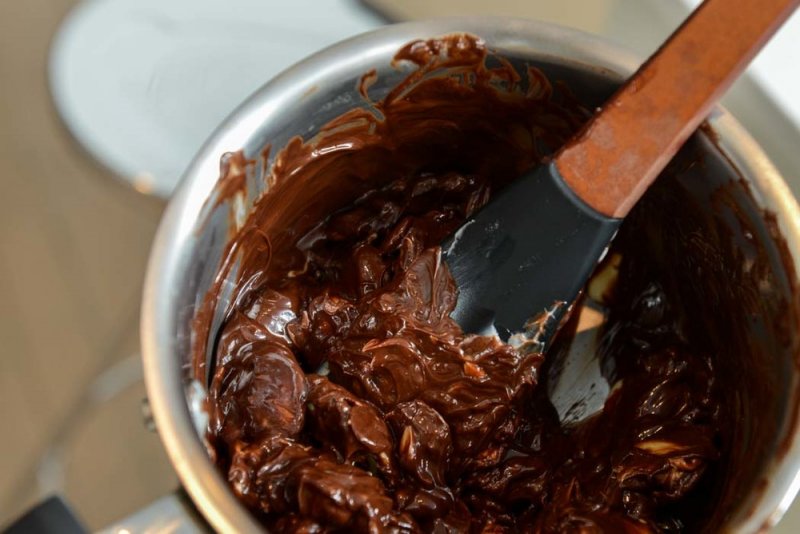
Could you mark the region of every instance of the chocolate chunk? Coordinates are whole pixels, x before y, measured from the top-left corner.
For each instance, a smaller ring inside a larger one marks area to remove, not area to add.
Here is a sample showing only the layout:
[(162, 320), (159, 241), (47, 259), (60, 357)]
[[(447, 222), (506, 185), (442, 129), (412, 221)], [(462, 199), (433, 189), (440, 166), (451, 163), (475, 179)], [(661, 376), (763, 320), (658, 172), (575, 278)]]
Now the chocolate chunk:
[(442, 416), (422, 401), (413, 401), (399, 404), (387, 416), (387, 420), (391, 426), (397, 439), (396, 453), (400, 464), (407, 472), (415, 476), (417, 480), (426, 486), (444, 487), (446, 483), (445, 477), (453, 450), (449, 426)]
[(359, 399), (345, 389), (320, 376), (309, 376), (310, 388), (307, 400), (307, 412), (306, 419), (309, 431), (323, 446), (333, 450), (344, 461), (369, 467), (373, 465), (389, 480), (393, 480), (396, 476), (393, 458), (393, 443), (392, 438), (381, 413), (370, 404)]
[[(217, 434), (230, 444), (241, 438), (254, 439), (267, 435), (297, 436), (304, 424), (304, 404), (307, 392), (307, 384), (305, 375), (286, 344), (249, 335), (232, 340), (233, 332), (239, 332), (236, 322), (230, 322), (221, 341), (224, 350), (222, 360), (226, 363), (218, 367), (211, 384), (210, 395), (212, 410), (211, 424)], [(240, 316), (238, 324), (243, 324), (248, 331), (251, 321)]]

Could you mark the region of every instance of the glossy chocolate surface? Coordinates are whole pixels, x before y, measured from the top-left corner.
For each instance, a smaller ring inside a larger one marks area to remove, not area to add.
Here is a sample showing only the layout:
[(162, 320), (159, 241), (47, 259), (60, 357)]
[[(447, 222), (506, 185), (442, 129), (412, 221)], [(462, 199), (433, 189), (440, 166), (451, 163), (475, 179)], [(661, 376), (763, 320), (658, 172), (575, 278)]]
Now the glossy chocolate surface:
[[(493, 338), (464, 335), (450, 317), (458, 292), (439, 256), (438, 243), (505, 184), (552, 153), (578, 129), (589, 113), (571, 94), (533, 67), (522, 73), (497, 57), (488, 62), (481, 41), (461, 35), (407, 45), (396, 57), (418, 67), (373, 109), (356, 109), (329, 124), (313, 140), (292, 140), (274, 159), (270, 188), (232, 241), (206, 308), (216, 305), (226, 273), (238, 263), (233, 302), (215, 342), (213, 368), (207, 369), (204, 346), (196, 347), (195, 373), (201, 380), (209, 373), (210, 440), (216, 461), (239, 499), (275, 532), (371, 531), (434, 532), (692, 531), (721, 524), (756, 476), (760, 460), (746, 460), (747, 451), (768, 452), (769, 420), (752, 423), (743, 412), (775, 410), (774, 398), (763, 391), (748, 391), (732, 364), (763, 382), (770, 346), (753, 340), (758, 329), (781, 351), (794, 342), (775, 324), (751, 325), (781, 305), (788, 324), (796, 324), (796, 308), (779, 298), (794, 281), (775, 279), (773, 250), (752, 214), (737, 208), (746, 192), (738, 182), (696, 183), (697, 171), (727, 173), (725, 158), (705, 159), (708, 140), (693, 139), (626, 221), (608, 256), (619, 272), (600, 300), (609, 315), (595, 353), (611, 390), (602, 412), (570, 425), (562, 424), (547, 394), (552, 369), (568, 348), (577, 325), (569, 324), (546, 356), (516, 349)], [(224, 164), (223, 189), (239, 182), (249, 162), (234, 154)], [(198, 340), (207, 336), (211, 321), (201, 313), (196, 326)], [(730, 218), (737, 220), (746, 242), (724, 229)], [(362, 87), (364, 96), (375, 76), (366, 75)]]

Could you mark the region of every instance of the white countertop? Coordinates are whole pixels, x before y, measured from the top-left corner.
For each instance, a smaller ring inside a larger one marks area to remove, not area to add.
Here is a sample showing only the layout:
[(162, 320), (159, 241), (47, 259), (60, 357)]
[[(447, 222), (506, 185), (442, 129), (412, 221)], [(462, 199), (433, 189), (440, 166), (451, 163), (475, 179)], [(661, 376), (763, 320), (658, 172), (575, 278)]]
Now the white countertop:
[(186, 167), (210, 134), (246, 97), (285, 68), (324, 47), (382, 24), (383, 20), (356, 2), (341, 0), (86, 0), (70, 13), (54, 39), (49, 66), (50, 88), (57, 108), (70, 131), (95, 159), (140, 191), (166, 198), (170, 195)]

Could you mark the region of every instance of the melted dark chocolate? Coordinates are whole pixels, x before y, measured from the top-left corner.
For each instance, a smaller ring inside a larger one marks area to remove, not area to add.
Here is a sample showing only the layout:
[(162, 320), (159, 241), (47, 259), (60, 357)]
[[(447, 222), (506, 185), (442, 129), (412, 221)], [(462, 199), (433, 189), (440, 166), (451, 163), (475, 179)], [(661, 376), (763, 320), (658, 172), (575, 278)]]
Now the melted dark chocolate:
[[(621, 258), (618, 280), (608, 297), (609, 317), (598, 354), (612, 391), (601, 413), (568, 427), (561, 424), (547, 396), (547, 366), (570, 344), (567, 327), (548, 356), (518, 351), (494, 338), (464, 335), (449, 317), (458, 292), (439, 256), (438, 243), (491, 198), (491, 193), (554, 151), (578, 129), (588, 114), (566, 91), (554, 91), (542, 73), (530, 67), (524, 79), (507, 63), (488, 69), (482, 42), (464, 35), (407, 45), (396, 58), (414, 62), (419, 68), (375, 107), (380, 114), (358, 109), (344, 115), (307, 143), (295, 139), (276, 156), (269, 190), (233, 241), (219, 278), (225, 277), (234, 257), (242, 258), (235, 301), (216, 341), (216, 362), (209, 390), (210, 438), (218, 462), (239, 499), (275, 532), (452, 532), (679, 531), (721, 522), (724, 518), (709, 519), (726, 475), (719, 465), (730, 460), (736, 417), (725, 410), (723, 358), (684, 302), (685, 291), (674, 285), (685, 275), (662, 271), (671, 246), (688, 238), (709, 247), (706, 222), (691, 223), (701, 208), (686, 202), (678, 180), (688, 167), (674, 163), (623, 226), (610, 256)], [(654, 236), (669, 209), (675, 209), (699, 235)], [(196, 347), (196, 374), (205, 377), (205, 347)], [(684, 271), (702, 277), (709, 262), (702, 257)], [(205, 340), (210, 325), (199, 322), (198, 337)], [(430, 76), (445, 67), (459, 72), (445, 76)], [(217, 305), (219, 286), (205, 305)], [(691, 147), (684, 150), (684, 160), (695, 161)]]

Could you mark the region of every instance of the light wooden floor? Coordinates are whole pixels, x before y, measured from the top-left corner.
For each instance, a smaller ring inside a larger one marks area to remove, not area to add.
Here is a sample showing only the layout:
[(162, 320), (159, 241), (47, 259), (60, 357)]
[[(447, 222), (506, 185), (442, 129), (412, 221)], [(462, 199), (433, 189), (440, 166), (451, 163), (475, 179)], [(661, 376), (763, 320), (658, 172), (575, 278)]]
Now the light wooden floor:
[[(138, 361), (138, 307), (146, 257), (163, 205), (123, 187), (81, 152), (58, 121), (47, 91), (45, 64), (49, 42), (56, 27), (75, 0), (0, 0), (0, 526), (51, 489), (62, 490), (90, 527), (100, 527), (178, 485), (156, 435), (144, 430), (139, 405), (144, 396)], [(109, 401), (94, 405), (87, 401), (110, 394), (93, 380), (111, 367), (102, 386), (117, 386), (121, 392)], [(800, 530), (800, 508), (796, 507), (776, 532), (787, 533)], [(45, 456), (53, 458), (53, 440), (63, 444), (59, 462), (42, 463)], [(515, 4), (523, 0), (506, 0), (501, 4)]]
[[(145, 394), (138, 377), (138, 307), (146, 257), (163, 205), (123, 187), (81, 152), (58, 121), (47, 90), (45, 62), (51, 35), (74, 0), (8, 0), (0, 2), (0, 429), (0, 526), (40, 496), (39, 489), (63, 489), (90, 526), (98, 527), (133, 510), (137, 506), (177, 484), (156, 435), (144, 430), (138, 406)], [(129, 369), (120, 377), (134, 382), (111, 402), (83, 410), (85, 416), (75, 420), (72, 415), (85, 398), (90, 382), (101, 370), (128, 357)], [(57, 436), (66, 440), (64, 472), (44, 471), (41, 485), (36, 477), (42, 455)]]

